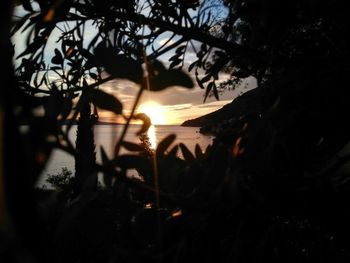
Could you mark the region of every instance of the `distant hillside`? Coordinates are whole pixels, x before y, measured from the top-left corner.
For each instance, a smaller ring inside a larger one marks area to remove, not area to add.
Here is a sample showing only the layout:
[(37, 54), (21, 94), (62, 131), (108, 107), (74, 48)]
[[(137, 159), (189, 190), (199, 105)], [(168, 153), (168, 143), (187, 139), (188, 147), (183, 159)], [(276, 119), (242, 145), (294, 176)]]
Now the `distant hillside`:
[(262, 94), (261, 89), (256, 88), (247, 92), (233, 100), (232, 102), (224, 106), (220, 109), (216, 111), (197, 118), (185, 121), (181, 126), (192, 127), (202, 127), (204, 132), (206, 131), (210, 131), (212, 127), (225, 121), (228, 121), (232, 119), (237, 119), (242, 116), (247, 114), (256, 113), (260, 112), (261, 108), (261, 102)]

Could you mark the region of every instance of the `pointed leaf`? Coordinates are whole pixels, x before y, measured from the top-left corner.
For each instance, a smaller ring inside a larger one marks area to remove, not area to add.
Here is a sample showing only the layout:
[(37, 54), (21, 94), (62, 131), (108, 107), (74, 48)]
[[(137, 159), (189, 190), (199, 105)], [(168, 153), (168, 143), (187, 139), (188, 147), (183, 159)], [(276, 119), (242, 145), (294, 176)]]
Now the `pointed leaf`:
[(205, 76), (201, 79), (201, 83), (205, 83), (205, 82), (209, 81), (212, 76), (213, 75), (209, 74)]
[(61, 111), (61, 115), (63, 119), (67, 119), (67, 118), (69, 115), (72, 109), (73, 104), (71, 99), (72, 98), (68, 97), (64, 99)]
[(196, 81), (199, 86), (201, 89), (205, 89), (205, 88), (203, 84), (200, 79), (199, 80), (197, 73), (196, 75), (195, 78), (196, 76)]
[(174, 59), (170, 65), (169, 64), (169, 69), (171, 69), (175, 67), (180, 64), (182, 64), (180, 63), (184, 60), (180, 59)]
[(179, 59), (180, 54), (179, 56), (179, 54), (175, 54), (175, 55), (169, 58), (169, 61), (173, 61)]
[(114, 112), (116, 114), (121, 114), (122, 112), (122, 104), (117, 98), (110, 94), (104, 92), (100, 90), (95, 89), (91, 91), (90, 92), (90, 101), (100, 108)]
[(167, 156), (169, 157), (173, 157), (173, 158), (177, 157), (177, 154), (179, 147), (180, 146), (176, 145), (168, 152)]
[(189, 65), (188, 69), (189, 73), (194, 67), (197, 63), (197, 61), (195, 61)]
[(217, 101), (218, 99), (219, 101), (219, 97), (218, 93), (217, 88), (214, 82), (213, 83), (213, 93)]
[(112, 176), (109, 175), (111, 174), (107, 171), (104, 171), (103, 176), (103, 181), (105, 185), (105, 186), (110, 187), (112, 186)]
[(210, 93), (211, 90), (213, 86), (213, 82), (212, 82), (208, 84), (206, 90), (204, 98), (203, 103), (205, 102), (207, 98)]
[(58, 66), (54, 66), (49, 68), (51, 69), (49, 70), (55, 70), (53, 71), (62, 70), (62, 68)]
[(157, 60), (154, 60), (149, 63), (148, 68), (150, 76), (156, 76), (160, 74), (158, 73), (164, 72), (168, 71), (167, 70), (163, 63), (161, 61)]
[(121, 144), (123, 147), (129, 151), (134, 152), (140, 152), (145, 151), (144, 147), (141, 146), (141, 145), (133, 143), (134, 142), (123, 141)]
[(200, 144), (196, 144), (195, 147), (195, 154), (197, 159), (202, 159), (204, 155), (202, 150), (199, 145)]
[(62, 41), (62, 45), (68, 46), (70, 47), (74, 47), (80, 43), (77, 41), (75, 41), (70, 39), (66, 39)]
[(103, 147), (101, 146), (100, 148), (102, 163), (104, 167), (103, 172), (103, 181), (105, 185), (109, 187), (112, 185), (113, 172), (112, 168), (113, 169), (110, 164), (110, 161)]
[(141, 83), (143, 78), (143, 71), (141, 63), (123, 54), (119, 54), (119, 49), (112, 47), (107, 47), (105, 43), (101, 42), (96, 48), (94, 52), (95, 54), (95, 59), (98, 65), (103, 66), (109, 74), (117, 78), (129, 79), (130, 80), (137, 83)]
[(143, 71), (141, 63), (140, 63), (133, 59), (129, 58), (124, 55), (117, 55), (113, 60), (112, 64), (107, 64), (106, 69), (110, 74), (118, 78), (123, 78), (128, 79), (135, 82), (136, 83), (141, 83), (143, 78)]
[(159, 155), (164, 155), (164, 154), (170, 145), (175, 141), (176, 137), (176, 135), (174, 134), (170, 134), (161, 141), (158, 145), (156, 150), (156, 154)]
[(178, 54), (183, 54), (184, 50), (185, 52), (186, 45), (181, 45), (183, 46), (179, 46), (176, 50), (175, 53)]
[(151, 79), (151, 85), (150, 90), (153, 91), (159, 91), (163, 90), (168, 87), (175, 86), (181, 86), (187, 88), (193, 88), (194, 86), (193, 82), (189, 75), (178, 69), (173, 69), (168, 71), (160, 72), (159, 75)]
[(109, 159), (102, 145), (100, 148), (101, 153), (101, 157), (103, 165), (107, 165), (109, 163)]
[(207, 158), (212, 151), (213, 148), (211, 144), (209, 144), (206, 148), (205, 152), (204, 153), (204, 157)]
[(179, 145), (183, 156), (186, 161), (191, 162), (195, 160), (195, 157), (194, 156), (190, 151), (185, 144), (181, 143)]

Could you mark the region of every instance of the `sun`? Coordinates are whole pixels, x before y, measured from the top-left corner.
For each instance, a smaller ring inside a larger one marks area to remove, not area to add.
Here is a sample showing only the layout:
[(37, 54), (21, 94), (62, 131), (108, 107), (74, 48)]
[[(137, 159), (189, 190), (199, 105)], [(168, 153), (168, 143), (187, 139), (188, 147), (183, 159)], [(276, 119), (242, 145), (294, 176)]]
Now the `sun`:
[(138, 108), (138, 112), (140, 112), (144, 113), (149, 117), (150, 117), (152, 124), (158, 125), (161, 124), (166, 124), (167, 122), (167, 114), (165, 108), (160, 104), (156, 102), (152, 101), (147, 101), (139, 106)]

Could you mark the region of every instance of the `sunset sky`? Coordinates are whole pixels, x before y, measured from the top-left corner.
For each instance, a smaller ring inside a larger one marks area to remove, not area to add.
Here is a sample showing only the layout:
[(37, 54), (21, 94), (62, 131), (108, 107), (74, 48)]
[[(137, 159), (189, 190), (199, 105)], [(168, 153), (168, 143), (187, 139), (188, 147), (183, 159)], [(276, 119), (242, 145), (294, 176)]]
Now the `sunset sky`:
[[(154, 124), (180, 124), (186, 120), (195, 118), (216, 110), (220, 108), (242, 93), (256, 86), (254, 79), (247, 79), (247, 81), (240, 87), (232, 91), (226, 91), (220, 95), (220, 100), (218, 101), (212, 97), (207, 99), (207, 101), (203, 104), (204, 91), (196, 85), (194, 89), (190, 90), (179, 87), (172, 87), (160, 92), (151, 92), (145, 91), (140, 104), (141, 110), (146, 108), (141, 106), (144, 104), (151, 104), (156, 109), (150, 110)], [(109, 93), (114, 94), (123, 102), (126, 113), (129, 111), (135, 99), (135, 95), (138, 88), (133, 83), (119, 80), (115, 80), (107, 83), (100, 88)], [(115, 120), (114, 116), (107, 112), (100, 112), (100, 120), (111, 122)], [(223, 80), (226, 76), (222, 76)]]
[[(190, 90), (179, 87), (172, 87), (160, 92), (151, 92), (145, 91), (138, 108), (149, 114), (154, 124), (180, 124), (186, 120), (198, 117), (216, 110), (220, 108), (242, 93), (257, 86), (255, 79), (247, 79), (241, 86), (234, 90), (226, 91), (220, 95), (219, 101), (212, 97), (207, 99), (203, 104), (204, 94), (205, 91), (199, 88), (192, 75), (192, 78), (196, 87)], [(135, 99), (135, 95), (139, 87), (135, 84), (125, 80), (116, 79), (100, 86), (101, 89), (116, 96), (123, 104), (124, 108), (124, 114), (128, 114)], [(45, 57), (45, 61), (50, 61), (53, 55), (53, 50), (58, 44), (56, 43), (59, 33), (54, 30), (47, 44)], [(13, 42), (15, 45), (15, 51), (17, 55), (24, 51), (25, 46), (26, 32), (22, 32), (13, 36)], [(118, 118), (109, 112), (103, 111), (99, 111), (100, 121), (109, 122), (117, 122)], [(188, 65), (196, 59), (196, 54), (194, 50), (189, 49), (186, 53), (185, 65), (183, 69), (186, 72)], [(88, 24), (86, 28), (84, 40), (88, 42), (92, 39), (96, 32), (96, 30), (93, 26)], [(160, 46), (166, 42), (172, 34), (166, 32), (157, 39), (157, 44)], [(168, 60), (174, 53), (174, 49), (159, 58), (165, 65), (168, 65)], [(16, 7), (14, 15), (23, 16), (26, 12), (20, 7)], [(222, 81), (230, 77), (222, 73), (218, 82)], [(172, 41), (176, 41), (176, 35), (168, 44)], [(146, 108), (145, 104), (149, 105)]]

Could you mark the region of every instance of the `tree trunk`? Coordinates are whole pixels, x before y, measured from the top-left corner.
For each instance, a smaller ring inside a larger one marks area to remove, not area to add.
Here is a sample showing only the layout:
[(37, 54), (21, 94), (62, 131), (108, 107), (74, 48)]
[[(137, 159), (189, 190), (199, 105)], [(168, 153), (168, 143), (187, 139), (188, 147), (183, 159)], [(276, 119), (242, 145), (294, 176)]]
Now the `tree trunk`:
[(97, 189), (97, 173), (95, 167), (96, 161), (96, 157), (94, 139), (94, 135), (93, 126), (96, 120), (96, 116), (91, 114), (91, 104), (87, 102), (82, 108), (78, 122), (76, 142), (75, 167), (75, 180), (74, 185), (73, 196), (75, 197), (81, 194), (85, 190), (93, 190), (93, 191)]

